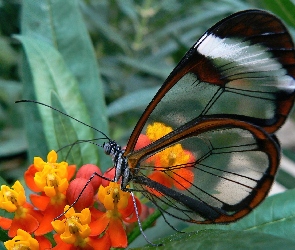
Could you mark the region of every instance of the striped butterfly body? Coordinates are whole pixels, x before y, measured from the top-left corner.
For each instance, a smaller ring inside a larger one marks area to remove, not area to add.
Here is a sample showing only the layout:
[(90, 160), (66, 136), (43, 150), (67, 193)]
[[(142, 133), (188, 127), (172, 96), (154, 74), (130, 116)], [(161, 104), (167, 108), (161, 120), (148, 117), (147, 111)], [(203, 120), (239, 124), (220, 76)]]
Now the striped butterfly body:
[(104, 144), (105, 152), (112, 156), (116, 173), (114, 181), (121, 179), (122, 190), (139, 191), (159, 209), (164, 216), (169, 215), (182, 220), (195, 223), (226, 223), (234, 221), (246, 215), (262, 201), (269, 192), (279, 165), (280, 155), (280, 144), (273, 134), (283, 125), (293, 105), (295, 93), (295, 53), (292, 39), (285, 26), (278, 18), (267, 12), (258, 10), (248, 10), (233, 14), (217, 23), (202, 36), (185, 55), (169, 76), (145, 110), (135, 127), (124, 151), (112, 140)]

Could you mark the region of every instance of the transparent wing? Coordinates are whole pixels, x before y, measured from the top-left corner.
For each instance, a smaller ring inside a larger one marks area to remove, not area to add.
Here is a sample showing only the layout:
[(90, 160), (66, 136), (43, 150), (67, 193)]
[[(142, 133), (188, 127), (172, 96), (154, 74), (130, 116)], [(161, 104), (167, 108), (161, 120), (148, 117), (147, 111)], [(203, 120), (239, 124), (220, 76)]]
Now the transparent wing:
[(165, 213), (188, 222), (201, 223), (225, 223), (237, 220), (247, 214), (265, 198), (271, 186), (279, 164), (280, 150), (275, 138), (269, 135), (260, 128), (245, 122), (229, 119), (208, 119), (189, 124), (185, 130), (181, 129), (172, 132), (144, 148), (135, 152), (127, 159), (138, 167), (132, 168), (133, 176), (132, 182), (135, 189), (139, 191)]
[(290, 35), (280, 20), (267, 12), (255, 10), (250, 10), (236, 13), (222, 20), (208, 30), (188, 52), (172, 72), (146, 109), (136, 126), (128, 142), (125, 155), (133, 151), (140, 133), (145, 133), (146, 126), (156, 121), (165, 123), (175, 130), (193, 120), (214, 117), (224, 117), (246, 121), (262, 127), (269, 133), (273, 133), (283, 124), (293, 105), (295, 90), (295, 57), (294, 46)]

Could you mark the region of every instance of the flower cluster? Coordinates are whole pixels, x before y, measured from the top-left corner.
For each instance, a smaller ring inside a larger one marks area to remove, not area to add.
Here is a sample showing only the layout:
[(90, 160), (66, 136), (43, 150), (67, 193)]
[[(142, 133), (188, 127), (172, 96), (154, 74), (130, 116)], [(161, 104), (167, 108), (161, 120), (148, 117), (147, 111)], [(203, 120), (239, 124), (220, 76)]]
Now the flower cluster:
[[(75, 173), (76, 166), (70, 165), (66, 162), (57, 162), (57, 155), (55, 151), (50, 151), (47, 157), (47, 161), (43, 161), (40, 157), (35, 157), (34, 162), (25, 173), (24, 178), (27, 185), (34, 193), (30, 194), (31, 203), (28, 202), (22, 185), (18, 180), (11, 188), (5, 185), (1, 185), (0, 198), (0, 208), (12, 214), (12, 218), (0, 217), (0, 227), (5, 230), (8, 230), (8, 236), (13, 239), (4, 242), (6, 249), (109, 249), (112, 247), (127, 247), (127, 241), (126, 230), (129, 224), (136, 221), (134, 206), (129, 193), (123, 192), (120, 188), (120, 184), (106, 181), (103, 184), (100, 178), (96, 175), (82, 193), (81, 192), (88, 180), (91, 174), (95, 172), (101, 175), (100, 169), (96, 166), (91, 164), (87, 164), (81, 167), (77, 173), (75, 179), (70, 182)], [(50, 240), (43, 235), (52, 234), (55, 242), (54, 247)], [(137, 206), (139, 213), (141, 210), (141, 204), (137, 199)], [(73, 207), (68, 206), (76, 202)], [(80, 193), (80, 198), (76, 201)]]
[[(98, 167), (92, 164), (86, 164), (77, 171), (75, 178), (71, 181), (76, 171), (76, 165), (70, 165), (65, 161), (57, 162), (57, 155), (56, 151), (50, 151), (45, 162), (41, 157), (34, 157), (34, 162), (25, 173), (24, 178), (27, 186), (33, 192), (29, 195), (30, 201), (29, 203), (22, 185), (18, 180), (11, 188), (2, 184), (0, 194), (0, 208), (6, 211), (4, 216), (0, 218), (0, 227), (7, 231), (8, 237), (13, 238), (4, 243), (7, 249), (99, 249), (122, 248), (127, 247), (127, 232), (133, 229), (137, 220), (134, 202), (130, 193), (122, 191), (119, 184), (108, 180), (113, 180), (115, 168), (107, 170), (103, 176)], [(152, 156), (145, 161), (151, 167), (147, 177), (170, 188), (175, 188), (179, 190), (185, 190), (191, 186), (194, 178), (190, 163), (196, 161), (191, 152), (183, 149), (181, 143), (171, 146)], [(137, 150), (157, 140), (173, 130), (162, 123), (153, 123), (147, 127), (146, 134), (141, 134), (135, 148)], [(135, 198), (136, 205), (139, 215), (146, 217), (154, 211)], [(159, 196), (163, 195), (155, 189), (147, 188), (152, 194)], [(93, 176), (93, 172), (98, 174)]]

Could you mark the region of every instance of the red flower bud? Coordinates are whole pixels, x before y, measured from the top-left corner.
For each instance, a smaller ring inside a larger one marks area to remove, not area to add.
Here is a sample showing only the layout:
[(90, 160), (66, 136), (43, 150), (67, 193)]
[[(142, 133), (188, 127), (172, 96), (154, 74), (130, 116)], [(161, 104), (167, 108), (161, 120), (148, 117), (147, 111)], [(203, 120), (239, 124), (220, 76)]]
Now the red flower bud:
[[(113, 180), (115, 175), (115, 168), (113, 167), (114, 168), (109, 168), (104, 174), (103, 176), (111, 180)], [(108, 186), (110, 181), (103, 179), (102, 180), (101, 186), (102, 185), (104, 187)]]
[[(74, 202), (78, 197), (85, 186), (86, 182), (87, 184), (88, 179), (81, 178), (77, 178), (72, 181), (71, 181), (67, 190), (66, 195), (68, 202), (71, 206)], [(84, 190), (78, 200), (74, 205), (75, 210), (77, 211), (81, 211), (85, 208), (92, 206), (94, 201), (94, 193), (93, 186), (89, 184)]]
[[(102, 173), (100, 169), (96, 165), (90, 164), (85, 164), (79, 169), (76, 175), (76, 178), (80, 178), (89, 179), (93, 173), (94, 175), (95, 171), (97, 174), (102, 175)], [(90, 183), (93, 187), (95, 193), (101, 184), (102, 179), (98, 176), (96, 176), (91, 180), (92, 181)]]

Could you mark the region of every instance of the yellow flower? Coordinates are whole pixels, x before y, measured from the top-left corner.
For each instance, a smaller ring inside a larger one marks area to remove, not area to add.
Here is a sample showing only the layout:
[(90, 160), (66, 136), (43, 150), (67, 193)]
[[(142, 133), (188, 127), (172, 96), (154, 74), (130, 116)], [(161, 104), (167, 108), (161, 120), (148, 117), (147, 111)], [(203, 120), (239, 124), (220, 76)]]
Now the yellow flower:
[[(179, 143), (166, 148), (154, 155), (147, 159), (147, 162), (154, 165), (155, 171), (152, 172), (147, 176), (154, 181), (158, 182), (167, 187), (170, 188), (174, 187), (180, 190), (186, 190), (192, 186), (195, 178), (194, 173), (191, 168), (196, 160), (196, 156), (191, 152), (187, 150), (183, 149), (182, 145)], [(174, 130), (170, 127), (162, 123), (156, 122), (147, 126), (146, 136), (152, 141), (157, 140)], [(159, 197), (163, 194), (151, 188), (148, 188), (148, 191), (154, 194)]]
[(98, 193), (98, 198), (102, 203), (107, 211), (103, 213), (94, 221), (90, 225), (92, 230), (91, 235), (96, 236), (104, 234), (104, 237), (108, 237), (110, 242), (109, 247), (122, 248), (127, 248), (127, 237), (123, 221), (130, 222), (129, 218), (135, 218), (136, 220), (134, 207), (130, 199), (130, 193), (122, 191), (119, 183), (110, 182), (108, 187), (100, 186)]
[(186, 152), (184, 151), (181, 145), (182, 144), (176, 144), (156, 154), (159, 158), (158, 158), (160, 162), (156, 164), (163, 167), (180, 166), (183, 164), (187, 164), (190, 157), (190, 155)]
[(69, 184), (67, 179), (68, 175), (67, 167), (68, 169), (68, 163), (66, 162), (57, 163), (57, 156), (56, 152), (52, 150), (53, 151), (49, 152), (47, 158), (48, 162), (44, 162), (41, 157), (34, 157), (34, 166), (39, 172), (36, 173), (34, 177), (34, 181), (37, 186), (40, 190), (44, 191), (47, 196), (52, 197), (56, 196), (60, 193), (64, 193), (67, 189)]
[(39, 171), (42, 171), (46, 166), (51, 168), (56, 169), (56, 171), (61, 178), (67, 178), (68, 173), (67, 171), (68, 163), (63, 161), (59, 163), (55, 162), (57, 161), (57, 153), (53, 150), (49, 152), (47, 156), (47, 162), (44, 162), (42, 158), (40, 157), (34, 157), (34, 164), (35, 168)]
[(39, 244), (37, 240), (33, 238), (32, 237), (30, 234), (23, 230), (22, 229), (18, 229), (17, 231), (17, 235), (11, 240), (4, 242), (5, 247), (9, 250), (22, 249), (39, 250)]
[(5, 185), (3, 185), (1, 186), (0, 197), (0, 208), (1, 208), (9, 212), (15, 212), (18, 208), (19, 207), (23, 206), (26, 201), (26, 199), (25, 192), (23, 187), (19, 181), (16, 181), (14, 185), (13, 184), (12, 189)]
[(89, 224), (91, 220), (91, 214), (89, 209), (87, 208), (83, 209), (80, 213), (76, 213), (73, 207), (68, 210), (69, 206), (67, 206), (69, 205), (65, 206), (64, 211), (66, 211), (65, 216), (66, 218), (62, 220), (58, 220), (54, 221), (51, 223), (55, 231), (59, 234), (62, 241), (69, 244), (73, 244), (81, 246), (86, 245), (88, 240), (87, 238), (90, 234), (91, 230), (88, 224)]
[(170, 127), (165, 125), (165, 124), (159, 122), (155, 122), (152, 124), (148, 125), (146, 130), (146, 134), (151, 141), (155, 141), (159, 139), (169, 133), (173, 131), (174, 130)]
[(105, 206), (106, 210), (123, 209), (127, 207), (130, 194), (130, 193), (127, 192), (123, 192), (120, 187), (120, 184), (114, 182), (110, 182), (109, 186), (105, 187), (101, 186), (99, 187), (98, 196), (99, 199), (103, 204)]
[[(151, 157), (151, 159), (157, 167), (165, 167), (178, 166), (182, 165), (187, 164), (190, 158), (191, 154), (184, 150), (181, 144), (176, 144), (174, 145), (169, 147), (165, 149)], [(152, 141), (158, 140), (159, 139), (174, 130), (170, 127), (165, 125), (165, 124), (159, 122), (155, 122), (147, 126), (146, 134), (148, 138)]]

